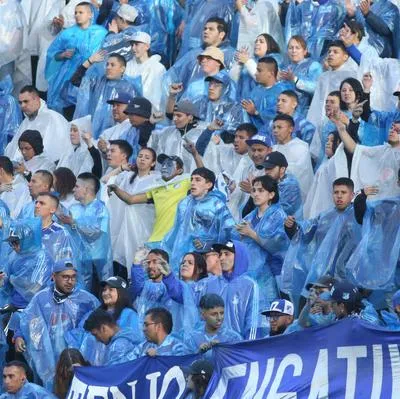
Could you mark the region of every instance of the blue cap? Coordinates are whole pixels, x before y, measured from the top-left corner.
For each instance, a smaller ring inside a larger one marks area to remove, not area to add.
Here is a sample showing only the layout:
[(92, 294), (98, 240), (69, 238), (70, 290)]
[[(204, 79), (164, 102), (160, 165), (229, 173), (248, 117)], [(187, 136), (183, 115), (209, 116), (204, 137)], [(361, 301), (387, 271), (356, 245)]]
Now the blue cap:
[(132, 100), (132, 96), (128, 93), (126, 92), (120, 91), (110, 99), (106, 102), (109, 104), (119, 103), (123, 104), (127, 104)]
[(254, 144), (261, 144), (267, 147), (272, 147), (272, 145), (271, 141), (269, 137), (258, 134), (253, 136), (252, 135), (251, 139), (246, 140), (246, 143), (249, 147), (250, 146)]
[(221, 83), (225, 86), (226, 86), (230, 83), (231, 79), (227, 72), (224, 70), (221, 71), (214, 75), (206, 77), (205, 80), (206, 81), (211, 81), (213, 80)]
[(271, 313), (279, 313), (292, 316), (294, 315), (294, 307), (293, 303), (287, 300), (283, 299), (277, 299), (272, 302), (269, 309), (262, 312), (260, 313), (269, 317)]
[(71, 270), (77, 271), (77, 269), (73, 264), (73, 260), (69, 258), (65, 258), (65, 259), (60, 260), (55, 263), (53, 268), (53, 272), (56, 273)]

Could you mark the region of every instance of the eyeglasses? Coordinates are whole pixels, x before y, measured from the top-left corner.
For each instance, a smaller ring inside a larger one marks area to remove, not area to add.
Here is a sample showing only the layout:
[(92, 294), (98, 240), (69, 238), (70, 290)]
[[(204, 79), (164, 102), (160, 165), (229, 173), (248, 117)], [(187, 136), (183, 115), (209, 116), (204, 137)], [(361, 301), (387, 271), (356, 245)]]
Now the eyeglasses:
[(77, 279), (76, 275), (74, 276), (60, 276), (63, 281), (75, 281)]

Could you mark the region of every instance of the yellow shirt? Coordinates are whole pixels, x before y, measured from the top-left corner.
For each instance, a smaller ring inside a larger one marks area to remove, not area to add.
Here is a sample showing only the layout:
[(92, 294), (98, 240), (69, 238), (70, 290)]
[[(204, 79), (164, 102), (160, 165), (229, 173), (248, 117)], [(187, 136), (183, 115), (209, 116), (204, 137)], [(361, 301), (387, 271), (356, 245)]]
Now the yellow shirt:
[(155, 221), (152, 234), (148, 241), (153, 242), (161, 241), (173, 226), (178, 204), (181, 200), (187, 196), (187, 193), (190, 188), (190, 177), (174, 183), (173, 180), (170, 184), (151, 190), (146, 193), (147, 199), (153, 199), (155, 210)]

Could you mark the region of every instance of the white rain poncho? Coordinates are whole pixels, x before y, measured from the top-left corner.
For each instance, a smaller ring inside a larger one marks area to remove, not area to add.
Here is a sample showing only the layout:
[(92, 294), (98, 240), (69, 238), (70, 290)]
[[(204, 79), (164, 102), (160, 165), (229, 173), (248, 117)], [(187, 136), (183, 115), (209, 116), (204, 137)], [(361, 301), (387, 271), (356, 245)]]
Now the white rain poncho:
[(12, 184), (12, 191), (6, 191), (0, 194), (0, 199), (6, 203), (10, 210), (10, 215), (12, 219), (15, 219), (20, 213), (23, 207), (27, 204), (31, 202), (31, 198), (26, 179), (22, 175), (18, 174), (14, 178)]

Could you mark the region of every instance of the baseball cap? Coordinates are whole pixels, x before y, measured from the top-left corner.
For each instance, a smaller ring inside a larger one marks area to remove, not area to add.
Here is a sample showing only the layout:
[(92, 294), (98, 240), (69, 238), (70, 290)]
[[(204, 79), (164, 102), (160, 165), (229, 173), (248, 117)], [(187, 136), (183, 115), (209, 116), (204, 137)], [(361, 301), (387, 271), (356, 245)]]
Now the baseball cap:
[(198, 109), (197, 108), (191, 101), (187, 100), (180, 100), (175, 106), (174, 111), (181, 112), (186, 114), (196, 116), (194, 117), (199, 117)]
[(324, 288), (331, 289), (335, 282), (335, 279), (332, 277), (328, 275), (323, 275), (325, 276), (321, 276), (317, 281), (308, 283), (306, 286), (306, 289), (309, 290), (313, 286), (321, 288)]
[(56, 273), (71, 270), (77, 271), (77, 269), (73, 264), (73, 260), (69, 258), (65, 258), (56, 262), (53, 267), (53, 272)]
[(198, 250), (197, 248), (196, 252), (198, 252), (202, 254), (205, 254), (213, 252), (219, 252), (212, 243), (207, 242), (202, 249)]
[(277, 299), (272, 302), (269, 309), (262, 312), (260, 313), (266, 316), (270, 316), (271, 313), (279, 313), (292, 316), (294, 315), (294, 307), (293, 303), (287, 300), (283, 299)]
[(117, 13), (117, 15), (126, 21), (133, 22), (134, 22), (138, 15), (138, 12), (135, 7), (132, 6), (128, 4), (122, 4), (118, 10)]
[(255, 135), (251, 137), (253, 138), (246, 140), (246, 144), (249, 146), (250, 146), (254, 144), (261, 144), (267, 147), (271, 147), (272, 145), (271, 141), (269, 137), (257, 134)]
[(150, 101), (143, 97), (134, 97), (128, 104), (128, 108), (123, 112), (128, 115), (136, 115), (141, 116), (146, 118), (150, 118), (152, 111), (152, 105)]
[(140, 31), (136, 32), (134, 32), (134, 33), (131, 37), (130, 35), (130, 40), (132, 41), (144, 43), (150, 45), (151, 43), (151, 37), (148, 33)]
[(235, 247), (233, 242), (232, 241), (228, 241), (224, 244), (218, 243), (213, 244), (212, 247), (216, 252), (219, 252), (224, 249), (230, 251), (230, 252), (235, 253)]
[(339, 302), (350, 303), (356, 303), (360, 299), (360, 295), (357, 287), (350, 283), (346, 281), (336, 281), (333, 285), (330, 292), (333, 301)]
[(223, 70), (214, 75), (205, 77), (205, 81), (209, 82), (210, 81), (216, 81), (221, 83), (225, 86), (227, 86), (231, 80), (227, 72)]
[(204, 379), (209, 379), (211, 376), (213, 372), (213, 367), (212, 363), (206, 360), (201, 359), (195, 361), (188, 367), (182, 367), (182, 370), (187, 374), (196, 375), (200, 375), (204, 377)]
[(132, 100), (132, 96), (129, 93), (121, 91), (120, 92), (116, 92), (118, 93), (113, 97), (111, 98), (106, 102), (109, 104), (118, 103), (127, 104)]
[(225, 68), (224, 59), (224, 54), (218, 47), (212, 46), (208, 46), (202, 53), (198, 55), (197, 59), (200, 61), (202, 57), (206, 56), (211, 58), (219, 62), (220, 63), (222, 68)]
[(261, 165), (266, 169), (271, 169), (277, 166), (282, 167), (288, 167), (288, 163), (286, 158), (282, 153), (277, 151), (274, 151), (269, 154), (266, 157), (263, 164)]
[(183, 162), (181, 158), (177, 156), (171, 156), (164, 154), (159, 154), (157, 158), (157, 162), (161, 164), (167, 159), (169, 159), (176, 162), (179, 168), (183, 168)]
[(113, 288), (127, 288), (127, 282), (122, 278), (118, 276), (111, 276), (113, 277), (109, 277), (108, 279), (101, 282), (101, 286), (103, 287), (106, 285), (107, 285)]

